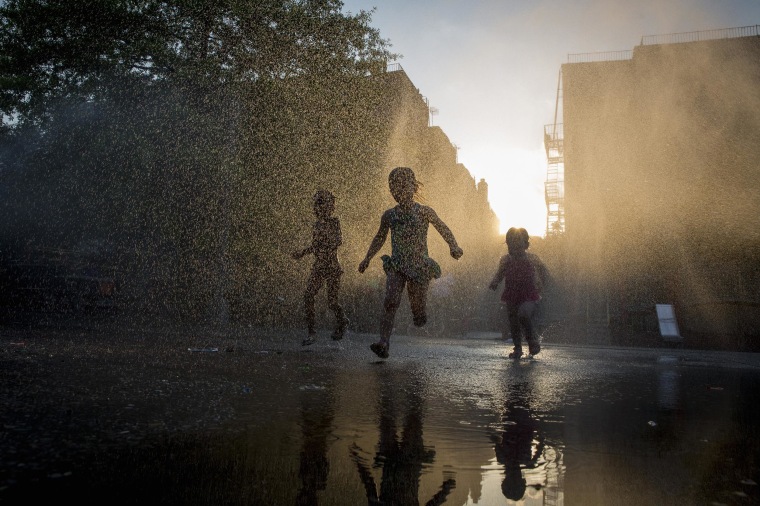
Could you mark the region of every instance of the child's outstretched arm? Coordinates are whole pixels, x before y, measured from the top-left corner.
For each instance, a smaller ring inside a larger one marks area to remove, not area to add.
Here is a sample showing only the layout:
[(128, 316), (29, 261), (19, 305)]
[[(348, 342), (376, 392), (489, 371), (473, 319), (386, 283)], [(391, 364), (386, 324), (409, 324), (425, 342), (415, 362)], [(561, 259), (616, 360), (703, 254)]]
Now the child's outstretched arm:
[(505, 256), (501, 258), (497, 271), (489, 285), (490, 290), (496, 290), (499, 284), (504, 278), (506, 274), (506, 261), (507, 257)]
[(365, 257), (359, 265), (358, 272), (363, 273), (367, 268), (371, 260), (380, 250), (385, 242), (390, 226), (390, 222), (388, 212), (385, 212), (381, 218), (380, 225), (378, 230), (372, 241)]
[(427, 219), (439, 233), (449, 246), (451, 256), (456, 259), (458, 259), (463, 255), (463, 251), (459, 246), (453, 234), (447, 225), (441, 220), (433, 209), (429, 207), (424, 207), (425, 211), (427, 214)]

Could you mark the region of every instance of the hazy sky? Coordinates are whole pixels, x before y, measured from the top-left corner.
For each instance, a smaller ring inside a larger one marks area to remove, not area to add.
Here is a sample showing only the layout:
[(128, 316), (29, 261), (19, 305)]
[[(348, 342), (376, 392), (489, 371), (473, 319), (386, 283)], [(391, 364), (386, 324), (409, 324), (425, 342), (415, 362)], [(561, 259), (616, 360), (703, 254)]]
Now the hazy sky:
[(630, 50), (640, 43), (642, 36), (760, 25), (760, 0), (609, 0), (605, 1), (531, 0), (344, 0), (344, 12), (375, 9), (371, 23), (392, 45), (391, 50), (402, 55), (398, 61), (420, 92), (439, 113), (433, 117), (433, 124), (441, 127), (458, 149), (458, 158), (477, 179), (485, 178), (489, 185), (491, 205), (501, 221), (502, 230), (512, 226), (525, 226), (532, 235), (545, 235), (546, 213), (543, 189), (547, 166), (543, 143), (543, 126), (553, 122), (560, 65), (573, 53)]

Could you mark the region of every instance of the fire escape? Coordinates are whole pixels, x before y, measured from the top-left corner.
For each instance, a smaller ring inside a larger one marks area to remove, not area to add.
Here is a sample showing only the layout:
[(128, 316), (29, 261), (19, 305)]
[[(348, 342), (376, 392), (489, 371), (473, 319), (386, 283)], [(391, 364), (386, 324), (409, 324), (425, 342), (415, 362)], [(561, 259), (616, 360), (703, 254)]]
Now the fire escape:
[(544, 142), (548, 165), (545, 186), (545, 200), (547, 211), (546, 236), (562, 235), (565, 230), (564, 191), (564, 171), (563, 124), (558, 122), (558, 116), (560, 112), (562, 85), (562, 74), (560, 68), (555, 107), (554, 123), (544, 126)]

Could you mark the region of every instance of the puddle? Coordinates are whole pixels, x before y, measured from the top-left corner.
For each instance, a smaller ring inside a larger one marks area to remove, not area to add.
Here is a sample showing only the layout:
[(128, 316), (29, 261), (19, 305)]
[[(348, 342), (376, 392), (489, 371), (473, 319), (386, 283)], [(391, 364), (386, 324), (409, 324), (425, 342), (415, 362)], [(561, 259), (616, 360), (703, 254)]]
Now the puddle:
[(214, 431), (146, 441), (129, 448), (94, 449), (89, 465), (61, 470), (40, 489), (26, 486), (13, 491), (27, 498), (49, 498), (86, 493), (89, 499), (112, 503), (344, 505), (373, 504), (433, 505), (554, 504), (742, 504), (760, 500), (755, 456), (760, 452), (760, 433), (753, 403), (760, 377), (755, 369), (715, 369), (683, 366), (681, 361), (650, 361), (650, 367), (623, 361), (594, 368), (576, 360), (559, 360), (549, 352), (533, 366), (483, 359), (481, 369), (463, 371), (453, 358), (446, 367), (426, 360), (338, 367), (318, 362), (292, 370), (292, 383), (265, 379), (238, 399), (237, 417)]

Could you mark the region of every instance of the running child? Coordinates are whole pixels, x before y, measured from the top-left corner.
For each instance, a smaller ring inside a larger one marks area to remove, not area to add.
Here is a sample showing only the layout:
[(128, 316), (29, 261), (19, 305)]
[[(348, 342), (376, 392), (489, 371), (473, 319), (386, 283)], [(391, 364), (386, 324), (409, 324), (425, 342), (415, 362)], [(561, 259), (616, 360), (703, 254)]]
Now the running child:
[(506, 305), (508, 324), (514, 347), (508, 358), (519, 358), (523, 355), (522, 346), (522, 337), (524, 336), (528, 344), (530, 355), (535, 355), (540, 352), (540, 344), (534, 333), (533, 322), (537, 304), (541, 297), (541, 292), (547, 280), (548, 275), (546, 267), (537, 255), (527, 252), (529, 245), (529, 235), (526, 229), (511, 227), (506, 234), (506, 241), (509, 253), (500, 259), (498, 269), (489, 286), (490, 290), (496, 290), (502, 280), (505, 284), (501, 299)]
[(340, 282), (343, 271), (338, 261), (337, 250), (342, 243), (340, 220), (332, 215), (335, 207), (335, 196), (327, 190), (318, 190), (313, 196), (313, 210), (317, 219), (313, 227), (311, 246), (299, 251), (295, 251), (292, 255), (294, 259), (299, 259), (308, 254), (314, 254), (314, 261), (304, 294), (304, 304), (308, 335), (301, 343), (305, 346), (315, 343), (316, 334), (315, 323), (316, 318), (315, 305), (315, 297), (326, 282), (328, 304), (329, 308), (334, 312), (336, 320), (336, 326), (332, 336), (333, 341), (342, 339), (349, 321), (338, 301)]
[(385, 211), (381, 218), (379, 228), (370, 245), (367, 254), (360, 264), (358, 269), (361, 274), (367, 269), (372, 258), (380, 251), (386, 240), (389, 230), (391, 234), (391, 255), (382, 255), (383, 267), (386, 274), (386, 290), (380, 328), (380, 340), (369, 347), (379, 358), (387, 358), (389, 354), (389, 342), (396, 314), (404, 288), (406, 287), (412, 313), (414, 325), (418, 327), (424, 326), (427, 320), (426, 309), (426, 301), (429, 284), (432, 279), (441, 277), (441, 269), (438, 263), (429, 257), (427, 244), (428, 226), (432, 224), (449, 246), (451, 256), (458, 260), (463, 254), (463, 250), (459, 247), (453, 234), (432, 208), (414, 201), (420, 186), (412, 169), (407, 167), (396, 167), (389, 173), (389, 190), (398, 205)]

